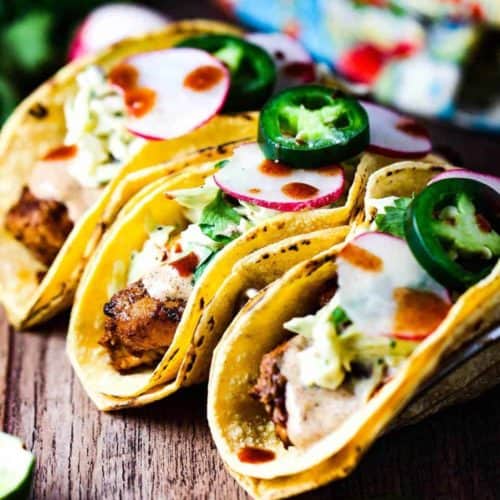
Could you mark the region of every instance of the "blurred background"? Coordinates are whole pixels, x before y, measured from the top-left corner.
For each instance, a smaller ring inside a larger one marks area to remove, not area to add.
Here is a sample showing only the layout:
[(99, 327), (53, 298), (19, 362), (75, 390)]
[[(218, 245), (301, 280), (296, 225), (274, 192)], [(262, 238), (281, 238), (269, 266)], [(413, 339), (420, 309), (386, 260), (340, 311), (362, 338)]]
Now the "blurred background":
[(96, 50), (124, 36), (159, 27), (170, 20), (188, 17), (208, 17), (238, 22), (250, 30), (267, 31), (282, 31), (300, 40), (318, 62), (326, 65), (351, 86), (352, 91), (411, 113), (472, 130), (497, 134), (500, 128), (500, 0), (205, 0), (161, 0), (140, 2), (144, 6), (154, 11), (126, 11), (122, 4), (102, 8), (107, 2), (96, 0), (0, 0), (0, 120), (4, 121), (18, 101), (70, 59)]

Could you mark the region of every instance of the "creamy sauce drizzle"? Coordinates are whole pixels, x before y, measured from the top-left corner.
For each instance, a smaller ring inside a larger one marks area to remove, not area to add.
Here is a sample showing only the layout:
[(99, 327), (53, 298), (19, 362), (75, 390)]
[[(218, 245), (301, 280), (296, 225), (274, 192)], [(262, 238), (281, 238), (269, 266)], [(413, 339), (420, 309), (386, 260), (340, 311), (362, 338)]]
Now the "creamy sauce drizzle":
[(69, 217), (75, 223), (83, 214), (97, 199), (102, 191), (102, 189), (86, 188), (82, 187), (78, 181), (70, 175), (68, 168), (68, 164), (71, 160), (63, 161), (39, 161), (35, 166), (28, 181), (28, 186), (33, 195), (41, 199), (47, 199), (59, 201), (67, 207)]
[(153, 298), (163, 301), (170, 297), (173, 298), (188, 300), (193, 288), (191, 281), (191, 276), (187, 277), (180, 276), (176, 269), (169, 264), (164, 264), (147, 274), (142, 278), (142, 282), (149, 295)]
[(286, 409), (288, 414), (287, 429), (288, 435), (292, 443), (299, 447), (309, 446), (337, 429), (354, 413), (364, 404), (363, 395), (354, 393), (342, 386), (335, 390), (329, 390), (316, 387), (306, 387), (302, 385), (300, 378), (300, 368), (297, 354), (306, 346), (307, 342), (303, 337), (297, 336), (292, 340), (289, 348), (285, 351), (281, 364), (281, 371), (287, 379), (286, 392)]

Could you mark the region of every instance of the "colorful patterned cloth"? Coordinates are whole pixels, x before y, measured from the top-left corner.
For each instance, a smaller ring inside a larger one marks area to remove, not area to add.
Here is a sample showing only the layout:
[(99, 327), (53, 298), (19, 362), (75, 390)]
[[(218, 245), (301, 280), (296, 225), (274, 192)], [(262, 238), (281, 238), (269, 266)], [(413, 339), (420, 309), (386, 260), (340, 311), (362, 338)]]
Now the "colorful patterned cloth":
[(468, 127), (500, 131), (500, 33), (495, 26), (500, 25), (500, 0), (467, 1), (463, 0), (218, 0), (221, 5), (243, 23), (258, 31), (283, 31), (299, 39), (317, 61), (325, 63), (351, 83), (355, 91), (372, 93), (375, 99), (412, 113), (454, 121)]

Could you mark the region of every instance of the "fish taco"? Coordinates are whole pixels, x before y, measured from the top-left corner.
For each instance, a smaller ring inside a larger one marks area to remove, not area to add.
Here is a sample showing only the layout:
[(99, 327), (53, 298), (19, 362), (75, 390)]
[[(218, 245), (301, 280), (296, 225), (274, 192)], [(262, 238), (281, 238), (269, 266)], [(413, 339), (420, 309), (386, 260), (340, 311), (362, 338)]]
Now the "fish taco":
[[(432, 373), (481, 333), (500, 322), (500, 179), (436, 164), (408, 161), (389, 165), (372, 174), (368, 182), (364, 209), (345, 241), (296, 266), (245, 305), (226, 332), (215, 351), (210, 374), (208, 397), (208, 420), (215, 443), (230, 472), (251, 495), (257, 498), (283, 498), (309, 490), (349, 474), (378, 435), (383, 432)], [(403, 424), (436, 410), (436, 390), (425, 392), (400, 420)], [(450, 403), (457, 396), (449, 381), (464, 389), (464, 379), (479, 387), (466, 371), (478, 368), (465, 364), (460, 368), (461, 380), (447, 376), (440, 397)]]
[(371, 141), (382, 131), (375, 120), (373, 134), (368, 134), (368, 114), (358, 102), (330, 88), (312, 85), (285, 90), (265, 103), (259, 118), (259, 141), (228, 145), (223, 151), (213, 148), (190, 157), (197, 167), (151, 184), (130, 201), (91, 261), (80, 285), (70, 321), (68, 352), (82, 383), (100, 409), (111, 409), (140, 405), (165, 396), (183, 386), (206, 380), (212, 351), (223, 332), (243, 303), (295, 264), (322, 251), (344, 239), (350, 219), (360, 209), (367, 180), (377, 169), (393, 162), (395, 154), (427, 154), (429, 143), (404, 132), (387, 131), (385, 155), (373, 153)]
[[(245, 43), (238, 29), (219, 22), (193, 20), (173, 23), (159, 32), (117, 43), (100, 54), (71, 63), (38, 89), (21, 104), (4, 126), (0, 135), (1, 166), (0, 171), (1, 201), (0, 210), (0, 299), (6, 307), (9, 320), (17, 326), (27, 327), (45, 320), (71, 304), (75, 288), (86, 261), (98, 242), (106, 226), (101, 220), (103, 213), (111, 220), (127, 199), (112, 193), (132, 194), (150, 180), (147, 176), (127, 186), (127, 175), (198, 149), (230, 141), (256, 137), (256, 113), (240, 113), (234, 111), (251, 110), (256, 105), (251, 88), (242, 90), (242, 80), (235, 80), (239, 65), (228, 68), (218, 56), (201, 49), (177, 46), (189, 39), (200, 37), (225, 37)], [(270, 56), (262, 50), (259, 55), (268, 71), (261, 94), (272, 91), (274, 72)], [(240, 100), (230, 108), (225, 105), (229, 94), (239, 96)]]

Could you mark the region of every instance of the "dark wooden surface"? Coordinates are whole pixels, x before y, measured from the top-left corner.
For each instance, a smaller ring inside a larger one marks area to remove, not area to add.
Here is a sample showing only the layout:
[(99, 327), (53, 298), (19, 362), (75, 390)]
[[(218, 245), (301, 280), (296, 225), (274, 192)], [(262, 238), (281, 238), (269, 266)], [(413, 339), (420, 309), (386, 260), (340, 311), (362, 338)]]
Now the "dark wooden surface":
[[(90, 403), (71, 370), (64, 347), (67, 318), (62, 316), (37, 332), (12, 333), (0, 311), (0, 423), (6, 431), (20, 436), (37, 457), (34, 497), (38, 499), (172, 499), (193, 498), (242, 499), (247, 497), (225, 471), (212, 442), (205, 420), (206, 386), (195, 387), (146, 408), (114, 414), (101, 414)], [(356, 500), (431, 499), (500, 499), (500, 387), (469, 403), (450, 409), (415, 426), (395, 432), (377, 442), (351, 477), (305, 496), (303, 498)], [(434, 142), (467, 166), (499, 172), (500, 145), (498, 138), (471, 134), (442, 125), (430, 125)], [(166, 11), (174, 8), (175, 17), (213, 14), (206, 2), (164, 2)]]

